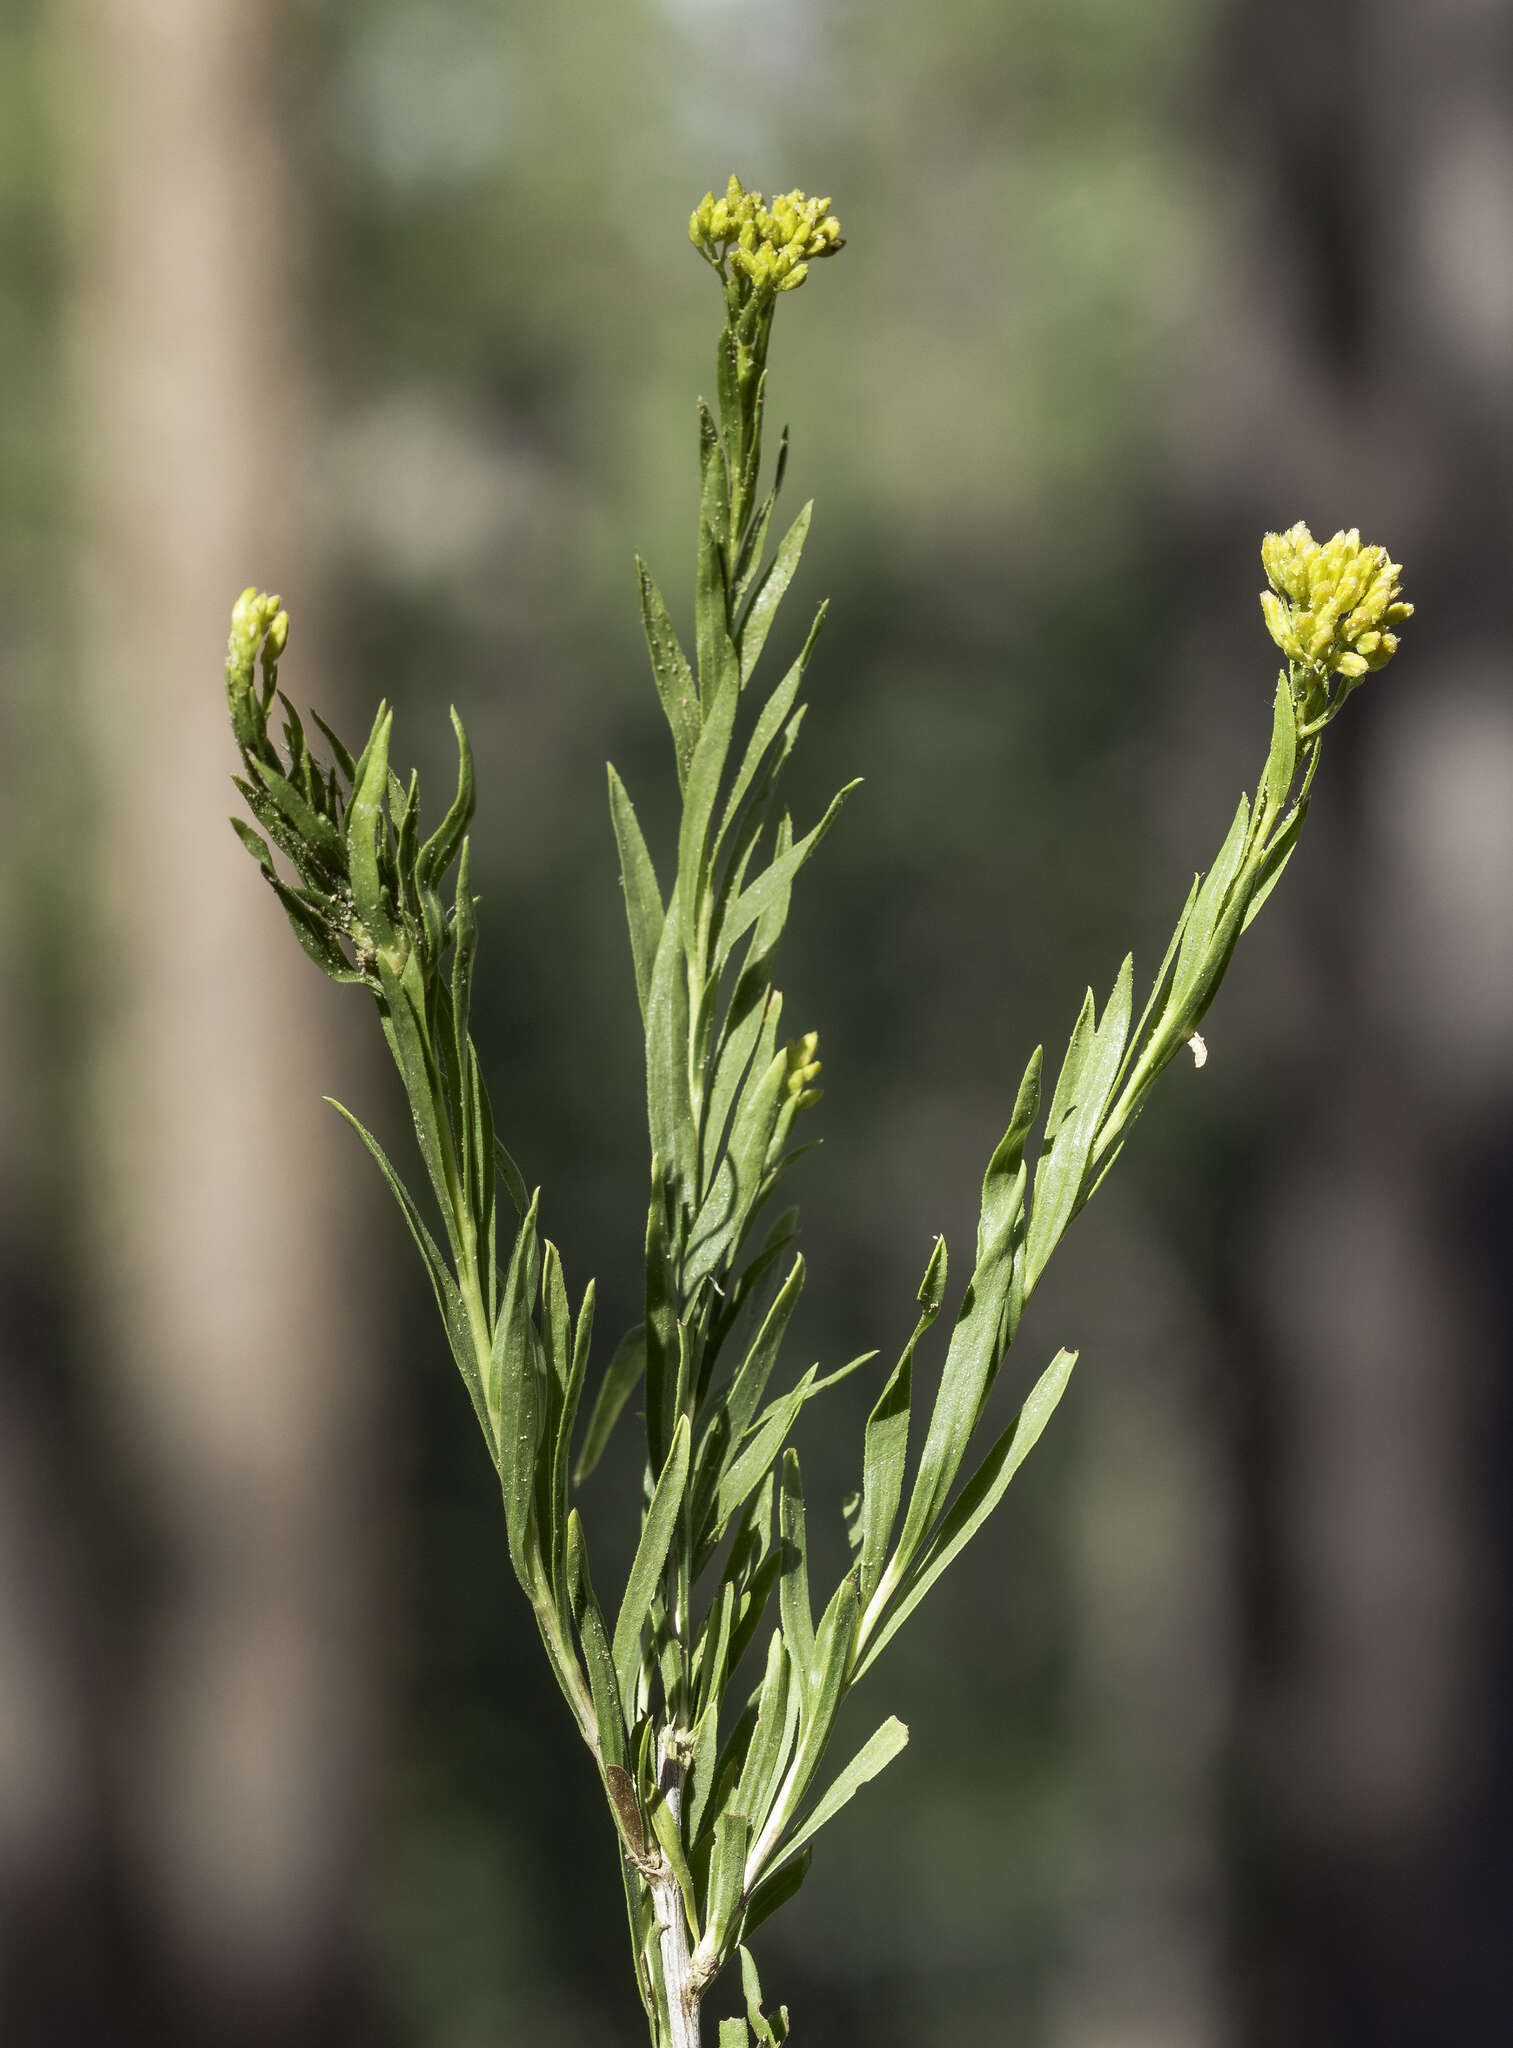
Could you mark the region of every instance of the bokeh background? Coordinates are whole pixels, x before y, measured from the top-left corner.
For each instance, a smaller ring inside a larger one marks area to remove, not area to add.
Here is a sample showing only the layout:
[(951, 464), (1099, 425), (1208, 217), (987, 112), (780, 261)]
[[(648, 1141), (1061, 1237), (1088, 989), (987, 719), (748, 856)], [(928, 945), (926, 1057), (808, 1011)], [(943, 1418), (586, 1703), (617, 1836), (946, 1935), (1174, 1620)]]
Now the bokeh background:
[[(718, 301), (682, 236), (689, 206), (726, 176), (833, 193), (851, 246), (782, 309), (772, 405), (794, 428), (793, 488), (820, 506), (793, 612), (832, 599), (798, 779), (801, 820), (853, 773), (867, 780), (800, 891), (782, 971), (793, 1026), (823, 1033), (825, 1147), (806, 1166), (805, 1360), (900, 1343), (933, 1231), (967, 1254), (977, 1179), (1033, 1043), (1063, 1044), (1086, 980), (1105, 990), (1127, 944), (1147, 970), (1265, 748), (1275, 660), (1255, 605), (1263, 528), (1356, 524), (1403, 559), (1418, 618), (1332, 738), (1304, 847), (1210, 1014), (1207, 1068), (1174, 1067), (1116, 1175), (1058, 1256), (997, 1397), (1005, 1409), (1061, 1341), (1082, 1347), (1071, 1394), (1003, 1510), (865, 1689), (851, 1734), (898, 1710), (914, 1745), (826, 1838), (802, 1902), (761, 1938), (765, 1976), (808, 2040), (883, 2048), (1332, 2048), (1505, 2039), (1513, 1909), (1513, 1300), (1505, 1248), (1513, 1202), (1513, 718), (1508, 649), (1513, 406), (1513, 11), (1497, 0), (346, 0), (11, 0), (0, 23), (0, 1924), (0, 2036), (16, 2047), (620, 2048), (640, 2040), (607, 1827), (507, 1568), (498, 1503), (400, 1223), (324, 1091), (405, 1141), (366, 1005), (311, 971), (232, 837), (220, 665), (229, 602), (254, 577), (292, 606), (291, 693), (355, 731), (381, 692), (399, 704), (397, 752), (444, 794), (454, 700), (482, 759), (483, 1041), (500, 1118), (578, 1283), (597, 1273), (606, 1334), (633, 1320), (644, 1170), (635, 1007), (602, 784), (612, 755), (664, 843), (672, 778), (636, 627), (631, 550), (644, 552), (685, 616), (693, 556), (694, 392), (709, 383)], [(801, 1435), (816, 1502), (849, 1490), (866, 1376)], [(635, 1468), (629, 1432), (584, 1503), (610, 1566)]]

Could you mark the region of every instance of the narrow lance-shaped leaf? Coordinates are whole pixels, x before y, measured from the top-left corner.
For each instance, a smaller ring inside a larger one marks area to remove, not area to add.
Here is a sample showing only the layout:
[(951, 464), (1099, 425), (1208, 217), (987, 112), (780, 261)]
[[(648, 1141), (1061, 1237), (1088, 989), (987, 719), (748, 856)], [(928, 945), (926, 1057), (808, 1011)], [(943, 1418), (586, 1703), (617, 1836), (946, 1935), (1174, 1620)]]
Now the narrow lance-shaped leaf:
[(806, 1846), (798, 1854), (787, 1859), (758, 1883), (751, 1894), (741, 1920), (741, 1940), (747, 1942), (767, 1919), (795, 1896), (808, 1874), (812, 1860), (812, 1847)]
[(606, 1370), (592, 1409), (582, 1448), (573, 1470), (574, 1484), (583, 1484), (598, 1463), (627, 1400), (644, 1373), (646, 1357), (645, 1324), (636, 1324), (620, 1341)]
[(936, 1319), (941, 1303), (948, 1268), (945, 1238), (937, 1237), (918, 1295), (922, 1313), (901, 1357), (868, 1418), (864, 1440), (859, 1585), (863, 1602), (869, 1600), (882, 1570), (901, 1495), (907, 1459), (907, 1443), (910, 1418), (913, 1357), (919, 1340)]
[(382, 709), (358, 766), (360, 779), (355, 787), (346, 820), (346, 849), (354, 903), (358, 917), (375, 944), (382, 947), (393, 945), (394, 930), (383, 899), (377, 840), (388, 773), (388, 749), (393, 716)]
[(640, 1636), (665, 1565), (689, 1471), (690, 1425), (686, 1415), (678, 1421), (668, 1459), (659, 1477), (643, 1527), (615, 1625), (613, 1655), (622, 1698), (631, 1697), (640, 1660)]
[(803, 649), (763, 706), (748, 742), (730, 792), (715, 841), (716, 849), (721, 844), (760, 768), (767, 753), (788, 719), (797, 693), (802, 684), (813, 648), (827, 615), (827, 607), (823, 605), (818, 610)]
[(541, 1432), (541, 1403), (534, 1357), (534, 1332), (531, 1324), (539, 1189), (516, 1237), (495, 1334), (487, 1392), (489, 1412), (496, 1431), (511, 1556), (522, 1582), (531, 1586), (531, 1561), (527, 1547), (536, 1454)]
[(639, 1005), (645, 1023), (650, 996), (653, 970), (663, 930), (664, 914), (656, 873), (632, 804), (612, 763), (608, 768), (611, 815), (619, 856)]
[(705, 717), (727, 682), (739, 683), (738, 663), (729, 636), (729, 607), (725, 545), (729, 522), (729, 482), (724, 447), (709, 410), (701, 399), (699, 406), (702, 487), (695, 601), (699, 696)]
[(754, 1883), (783, 1841), (821, 1762), (849, 1681), (859, 1605), (855, 1579), (849, 1573), (837, 1588), (817, 1632), (804, 1695), (802, 1720), (797, 1750), (780, 1798), (748, 1860), (747, 1884)]
[[(593, 1588), (588, 1561), (587, 1542), (576, 1508), (568, 1517), (567, 1564), (569, 1589), (590, 1686), (597, 1727), (601, 1768), (617, 1767), (626, 1774), (629, 1760), (624, 1713), (602, 1613)], [(632, 1849), (644, 1846), (632, 1838)]]
[(756, 1718), (733, 1797), (735, 1803), (760, 1826), (768, 1813), (778, 1777), (786, 1762), (785, 1738), (791, 1730), (789, 1687), (796, 1680), (782, 1630), (774, 1630), (769, 1641), (768, 1655), (758, 1699)]
[(731, 1928), (740, 1904), (751, 1829), (750, 1817), (734, 1808), (728, 1808), (716, 1821), (714, 1854), (711, 1866), (705, 1938), (714, 1953), (719, 1953)]
[(638, 556), (637, 563), (643, 629), (659, 698), (672, 733), (680, 788), (684, 782), (698, 741), (702, 720), (697, 685), (657, 585)]
[(470, 1325), (453, 1277), (407, 1188), (393, 1168), (382, 1146), (350, 1111), (332, 1097), (326, 1100), (355, 1131), (378, 1165), (398, 1205), (425, 1264), (458, 1368), (468, 1391), (493, 1462), (498, 1462), (494, 1429), (489, 1416)]
[(1094, 1143), (1122, 1061), (1131, 1013), (1132, 961), (1127, 955), (1100, 1023), (1095, 1028), (1073, 1090), (1074, 1098), (1036, 1172), (1025, 1250), (1025, 1294), (1031, 1292), (1077, 1204)]
[(723, 961), (738, 940), (784, 892), (827, 833), (848, 797), (860, 784), (859, 777), (839, 791), (817, 825), (776, 860), (744, 890), (733, 906), (719, 933), (717, 959)]
[(861, 1787), (876, 1777), (909, 1743), (908, 1727), (896, 1717), (890, 1717), (875, 1732), (829, 1786), (785, 1844), (785, 1852), (790, 1852), (808, 1841), (846, 1805)]
[(678, 873), (684, 951), (691, 960), (694, 956), (694, 938), (703, 900), (709, 834), (730, 747), (738, 698), (735, 677), (726, 679), (710, 703), (687, 780), (679, 838)]
[(807, 1565), (804, 1498), (798, 1454), (790, 1448), (783, 1455), (779, 1495), (779, 1515), (783, 1554), (783, 1566), (779, 1588), (780, 1611), (784, 1636), (800, 1680), (807, 1683), (814, 1661), (814, 1638)]
[(871, 1613), (863, 1621), (853, 1682), (864, 1674), (931, 1587), (992, 1513), (1023, 1461), (1037, 1441), (1063, 1393), (1078, 1354), (1062, 1350), (1038, 1380), (1011, 1427), (998, 1439), (949, 1511), (918, 1560), (904, 1590), (878, 1628)]
[(1024, 1147), (1038, 1109), (1041, 1062), (1038, 1048), (1023, 1075), (1009, 1126), (990, 1159), (984, 1176), (977, 1262), (954, 1327), (902, 1533), (893, 1556), (870, 1597), (869, 1610), (889, 1598), (946, 1503), (1004, 1356), (1021, 1267), (1014, 1251), (1022, 1218), (1025, 1180)]
[(690, 1022), (687, 971), (680, 941), (680, 887), (674, 883), (653, 968), (646, 1014), (648, 1120), (653, 1149), (668, 1179), (680, 1187), (691, 1183), (696, 1141), (689, 1085), (688, 1056)]
[(435, 887), (458, 851), (473, 815), (475, 804), (475, 779), (472, 753), (461, 718), (454, 706), (448, 708), (458, 747), (459, 761), (457, 790), (452, 803), (437, 830), (418, 851), (417, 874), (424, 885)]
[(587, 1370), (587, 1364), (592, 1338), (596, 1300), (596, 1284), (590, 1279), (583, 1296), (573, 1334), (570, 1360), (560, 1402), (552, 1460), (552, 1498), (554, 1523), (564, 1532), (568, 1522), (569, 1469), (572, 1440)]
[(804, 505), (780, 543), (771, 562), (755, 583), (739, 629), (741, 676), (743, 686), (750, 677), (758, 660), (777, 610), (799, 565), (811, 521), (813, 505), (811, 501)]

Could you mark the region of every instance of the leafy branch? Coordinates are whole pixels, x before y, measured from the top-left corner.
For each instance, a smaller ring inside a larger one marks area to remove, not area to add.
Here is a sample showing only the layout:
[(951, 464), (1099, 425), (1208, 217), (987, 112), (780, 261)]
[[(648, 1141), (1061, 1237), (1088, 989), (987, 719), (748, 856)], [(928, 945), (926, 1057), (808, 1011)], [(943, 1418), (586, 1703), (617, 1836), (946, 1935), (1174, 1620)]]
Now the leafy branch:
[[(249, 589), (234, 610), (226, 679), (244, 801), (262, 831), (234, 821), (305, 949), (330, 978), (370, 993), (412, 1111), (433, 1222), (358, 1119), (341, 1109), (379, 1165), (414, 1237), (501, 1489), (510, 1555), (561, 1688), (598, 1770), (619, 1841), (636, 1978), (655, 2048), (697, 2048), (703, 1995), (739, 1953), (746, 2013), (721, 2022), (720, 2048), (783, 2042), (787, 2009), (765, 2015), (749, 1939), (804, 1883), (816, 1833), (908, 1743), (892, 1716), (833, 1774), (829, 1748), (842, 1703), (997, 1505), (1064, 1393), (1077, 1354), (1061, 1349), (963, 1484), (958, 1483), (1025, 1309), (1062, 1237), (1113, 1167), (1162, 1072), (1198, 1032), (1242, 935), (1282, 875), (1305, 819), (1325, 728), (1366, 672), (1391, 657), (1402, 618), (1395, 563), (1351, 533), (1319, 546), (1302, 526), (1266, 539), (1267, 623), (1285, 652), (1266, 763), (1206, 875), (1196, 877), (1138, 1021), (1127, 957), (1100, 1012), (1089, 989), (1042, 1117), (1042, 1051), (1033, 1053), (985, 1172), (974, 1256), (910, 1479), (915, 1357), (946, 1301), (947, 1248), (937, 1239), (918, 1291), (919, 1317), (865, 1424), (860, 1490), (846, 1509), (853, 1559), (815, 1620), (800, 1461), (789, 1440), (805, 1407), (877, 1353), (771, 1391), (805, 1277), (794, 1208), (773, 1212), (802, 1117), (820, 1098), (816, 1033), (783, 1039), (774, 969), (795, 883), (856, 784), (801, 832), (779, 798), (825, 607), (781, 678), (758, 687), (759, 660), (805, 550), (809, 505), (772, 541), (788, 453), (786, 432), (762, 489), (767, 366), (775, 305), (842, 243), (827, 202), (792, 193), (767, 204), (736, 182), (694, 212), (690, 238), (721, 280), (726, 315), (716, 352), (716, 408), (698, 404), (700, 486), (691, 661), (650, 572), (638, 563), (642, 623), (683, 804), (666, 895), (628, 792), (611, 766), (608, 789), (645, 1042), (650, 1169), (642, 1320), (615, 1345), (580, 1430), (595, 1315), (592, 1282), (573, 1311), (557, 1248), (539, 1234), (540, 1204), (498, 1138), (468, 1019), (479, 935), (468, 865), (474, 767), (460, 720), (458, 788), (437, 830), (422, 840), (418, 785), (390, 771), (391, 716), (382, 705), (356, 758), (316, 719), (331, 759), (319, 762), (277, 678), (289, 626), (278, 600)], [(582, 1517), (572, 1501), (638, 1391), (647, 1435), (640, 1535), (612, 1621), (596, 1592)], [(508, 1197), (505, 1254), (496, 1198)]]

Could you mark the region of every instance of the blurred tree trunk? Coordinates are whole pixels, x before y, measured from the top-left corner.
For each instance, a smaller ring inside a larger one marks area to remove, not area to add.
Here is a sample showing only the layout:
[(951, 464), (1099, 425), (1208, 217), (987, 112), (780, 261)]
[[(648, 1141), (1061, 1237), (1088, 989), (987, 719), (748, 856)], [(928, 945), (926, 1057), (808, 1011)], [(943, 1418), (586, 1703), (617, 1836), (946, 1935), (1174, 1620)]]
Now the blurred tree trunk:
[(1505, 883), (1513, 850), (1513, 740), (1505, 646), (1480, 643), (1486, 591), (1506, 585), (1513, 152), (1507, 12), (1489, 0), (1455, 0), (1443, 7), (1247, 3), (1236, 9), (1224, 140), (1268, 216), (1261, 241), (1279, 255), (1239, 310), (1252, 360), (1270, 338), (1272, 402), (1250, 466), (1255, 485), (1278, 492), (1269, 523), (1307, 516), (1320, 534), (1351, 521), (1403, 559), (1418, 611), (1402, 656), (1339, 729), (1310, 858), (1329, 873), (1329, 898), (1288, 900), (1304, 938), (1317, 1015), (1260, 1214), (1236, 1219), (1261, 1255), (1240, 1289), (1252, 1365), (1264, 1368), (1244, 1449), (1252, 1504), (1246, 1734), (1258, 1793), (1248, 1862), (1246, 2039), (1301, 2047), (1487, 2039), (1508, 1900), (1507, 1807), (1496, 1808), (1496, 1655), (1495, 1467), (1484, 1451), (1495, 1385), (1487, 1369), (1499, 1263), (1506, 1258), (1507, 1189), (1493, 1184), (1510, 1105), (1486, 1124), (1504, 1086), (1513, 968)]
[(374, 1644), (360, 1536), (373, 1528), (374, 1347), (351, 1322), (346, 1253), (369, 1190), (319, 1102), (351, 1063), (347, 1009), (309, 968), (224, 821), (234, 802), (220, 670), (230, 601), (253, 578), (290, 596), (301, 694), (321, 696), (319, 576), (307, 503), (319, 421), (301, 352), (299, 256), (309, 222), (288, 143), (294, 9), (265, 0), (59, 0), (79, 107), (80, 228), (76, 337), (85, 402), (90, 716), (98, 739), (91, 989), (94, 1079), (81, 1185), (96, 1271), (88, 1377), (146, 1529), (146, 1583), (118, 1589), (119, 1659), (95, 1708), (138, 1991), (156, 1981), (157, 2021), (123, 2011), (110, 2038), (296, 2044), (349, 2032), (361, 1810), (371, 1753)]

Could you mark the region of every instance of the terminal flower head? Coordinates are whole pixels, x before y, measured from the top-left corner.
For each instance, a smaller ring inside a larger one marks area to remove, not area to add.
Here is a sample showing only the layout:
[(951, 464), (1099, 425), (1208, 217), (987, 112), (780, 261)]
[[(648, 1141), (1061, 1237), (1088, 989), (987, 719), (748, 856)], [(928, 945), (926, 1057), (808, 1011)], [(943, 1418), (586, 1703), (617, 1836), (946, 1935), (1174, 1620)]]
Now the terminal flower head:
[(1268, 630), (1291, 663), (1313, 670), (1320, 681), (1337, 674), (1352, 688), (1366, 673), (1382, 668), (1400, 645), (1392, 629), (1412, 615), (1414, 607), (1400, 600), (1400, 564), (1392, 562), (1382, 546), (1362, 544), (1358, 530), (1340, 531), (1325, 543), (1315, 542), (1306, 524), (1299, 522), (1285, 533), (1267, 533), (1261, 545), (1262, 562), (1271, 588), (1260, 595)]
[[(244, 748), (254, 748), (260, 743), (276, 685), (277, 667), (287, 642), (290, 621), (280, 599), (251, 586), (240, 595), (233, 609), (227, 650), (226, 677), (228, 700), (236, 736)], [(260, 652), (263, 689), (260, 704), (253, 679)]]
[(777, 293), (798, 289), (807, 278), (809, 262), (836, 254), (844, 244), (829, 198), (810, 198), (798, 190), (775, 197), (769, 206), (758, 191), (748, 191), (733, 173), (722, 198), (708, 192), (690, 217), (690, 241), (726, 282), (735, 281), (741, 303), (771, 301)]

